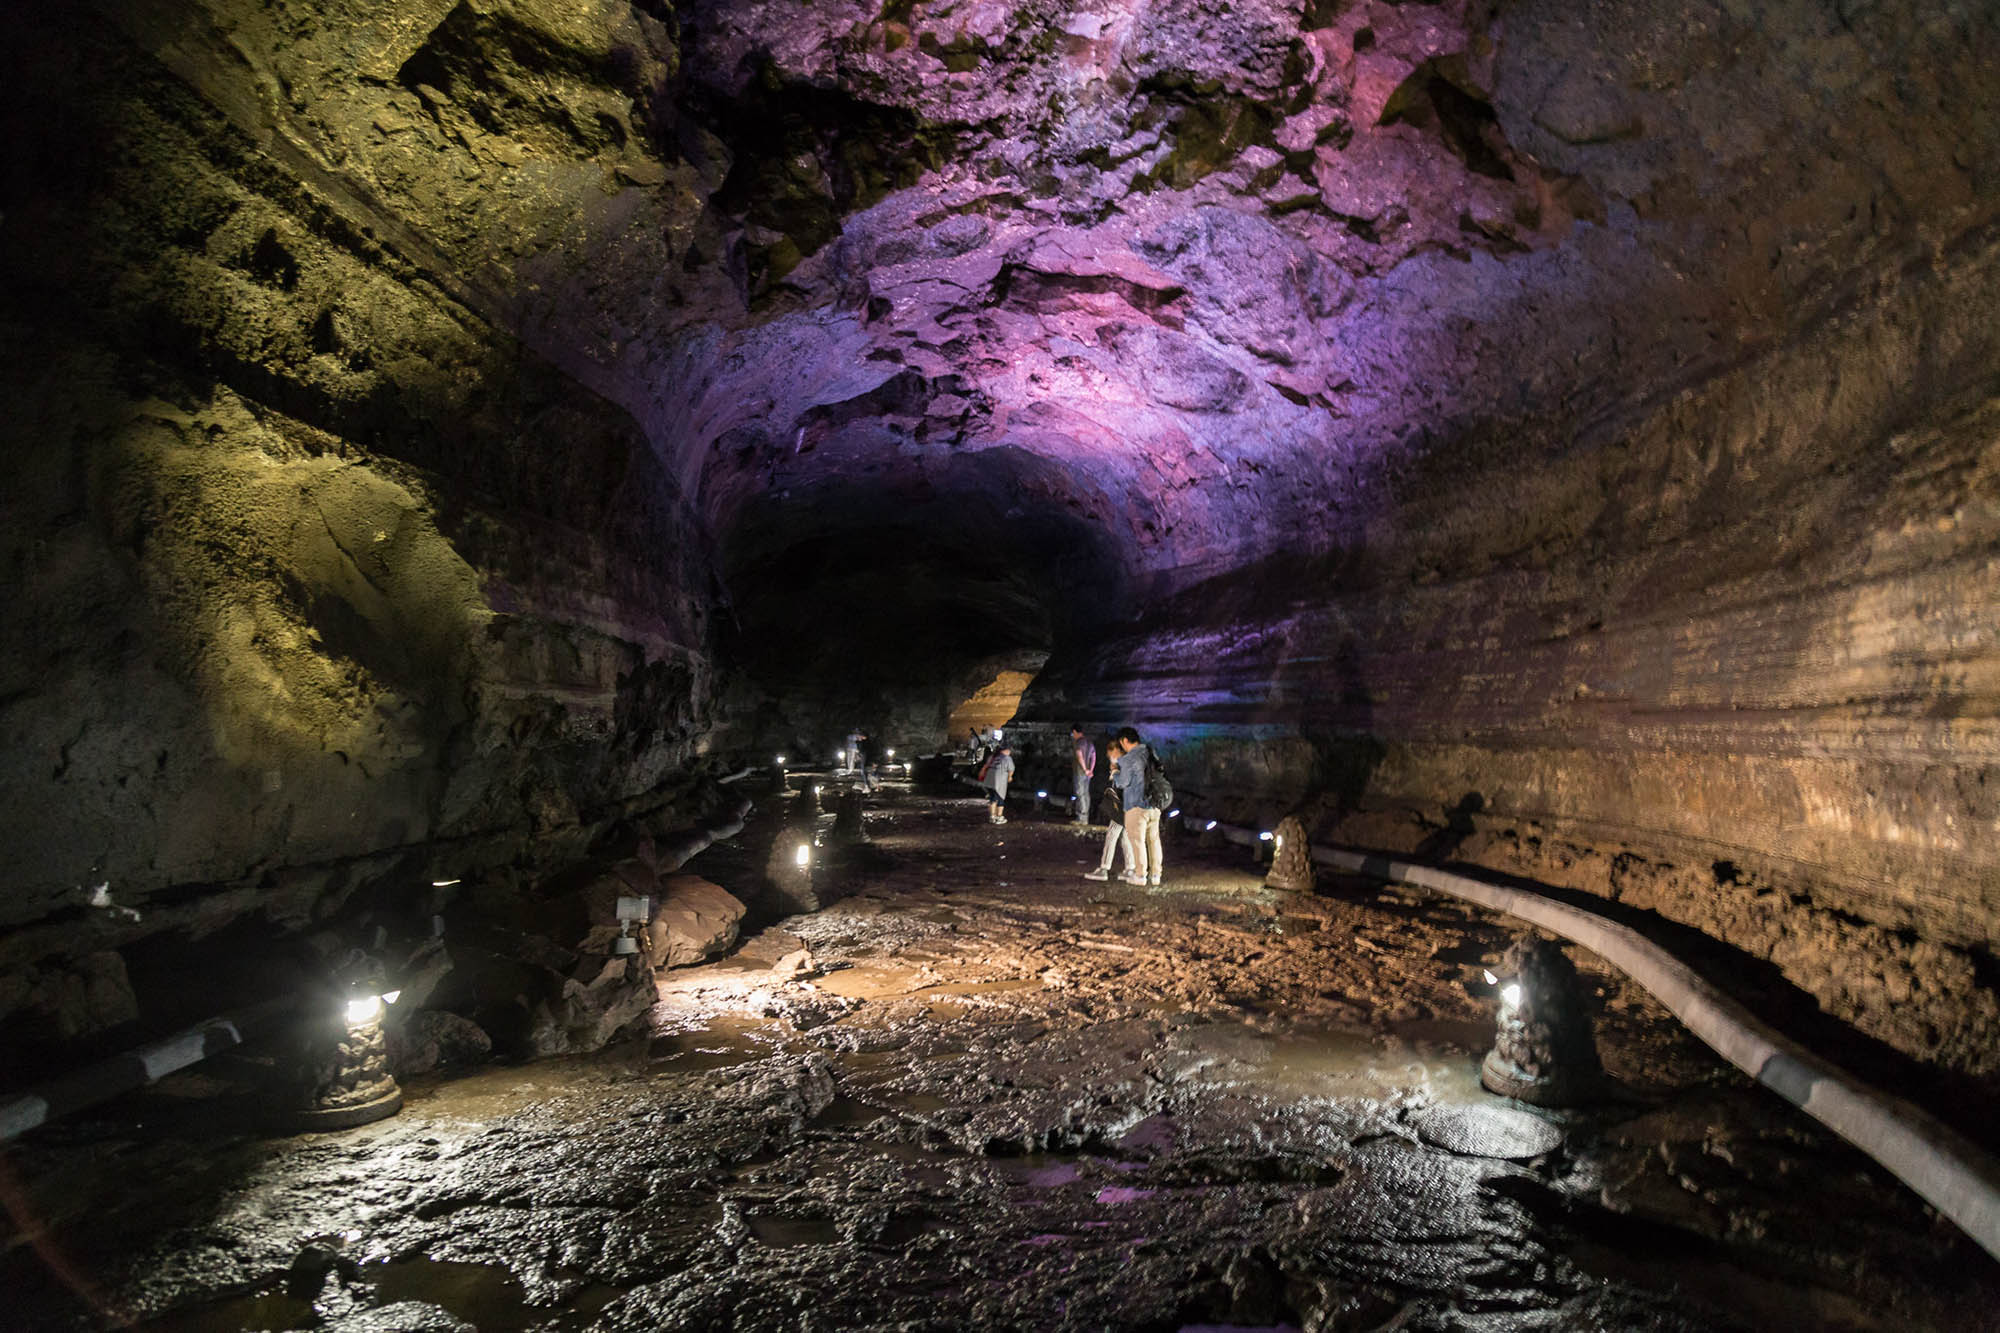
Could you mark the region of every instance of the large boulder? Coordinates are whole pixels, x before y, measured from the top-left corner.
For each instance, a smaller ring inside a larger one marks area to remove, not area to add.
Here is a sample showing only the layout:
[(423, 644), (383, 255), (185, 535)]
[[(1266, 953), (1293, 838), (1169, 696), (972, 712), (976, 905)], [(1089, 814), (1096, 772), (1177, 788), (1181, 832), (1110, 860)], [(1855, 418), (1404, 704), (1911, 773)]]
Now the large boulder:
[(538, 999), (531, 1006), (526, 1044), (528, 1055), (537, 1056), (591, 1052), (602, 1048), (626, 1027), (643, 1018), (658, 999), (651, 968), (637, 955), (602, 958), (585, 956), (554, 994)]
[(747, 907), (727, 890), (694, 874), (675, 874), (661, 881), (657, 910), (645, 933), (646, 956), (655, 968), (688, 966), (725, 951), (735, 943)]

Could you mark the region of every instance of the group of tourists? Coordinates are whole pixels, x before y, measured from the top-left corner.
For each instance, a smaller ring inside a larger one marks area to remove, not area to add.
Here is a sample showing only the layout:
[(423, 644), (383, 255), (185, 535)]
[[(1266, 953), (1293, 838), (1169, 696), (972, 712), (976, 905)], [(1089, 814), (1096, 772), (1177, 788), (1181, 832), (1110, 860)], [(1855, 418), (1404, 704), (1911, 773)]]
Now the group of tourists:
[[(1173, 798), (1158, 756), (1133, 727), (1121, 728), (1106, 748), (1109, 781), (1098, 801), (1098, 818), (1108, 826), (1100, 864), (1084, 877), (1096, 881), (1107, 881), (1121, 852), (1125, 866), (1118, 879), (1129, 884), (1158, 886), (1163, 880), (1163, 855), (1160, 831), (1163, 814)], [(1099, 759), (1098, 749), (1080, 724), (1073, 724), (1070, 811), (1073, 824), (1087, 827)], [(1005, 805), (1008, 787), (1017, 768), (1011, 744), (1002, 737), (984, 755), (977, 778), (986, 791), (990, 824), (1006, 825)]]
[[(1083, 875), (1087, 880), (1104, 881), (1110, 877), (1115, 859), (1122, 852), (1125, 868), (1118, 878), (1126, 884), (1159, 886), (1163, 878), (1163, 854), (1160, 831), (1163, 814), (1173, 798), (1157, 753), (1141, 740), (1136, 728), (1122, 727), (1108, 746), (1109, 783), (1100, 799), (1100, 815), (1108, 825), (1099, 866)], [(1097, 759), (1095, 748), (1079, 725), (1071, 728), (1075, 759), (1075, 782), (1072, 799), (1075, 822), (1081, 823)]]

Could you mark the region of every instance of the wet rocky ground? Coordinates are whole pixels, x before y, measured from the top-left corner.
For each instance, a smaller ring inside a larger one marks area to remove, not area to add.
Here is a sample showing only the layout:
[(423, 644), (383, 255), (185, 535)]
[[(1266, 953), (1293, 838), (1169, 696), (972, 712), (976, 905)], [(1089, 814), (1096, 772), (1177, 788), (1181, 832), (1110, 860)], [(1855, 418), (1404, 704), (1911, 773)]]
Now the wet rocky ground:
[[(1031, 814), (991, 827), (977, 802), (889, 792), (871, 810), (872, 844), (824, 855), (820, 887), (839, 902), (751, 934), (728, 959), (667, 974), (647, 1035), (601, 1052), (414, 1084), (399, 1118), (345, 1133), (271, 1138), (212, 1113), (225, 1065), (15, 1144), (0, 1171), (11, 1221), (0, 1264), (8, 1328), (427, 1330), (884, 1329), (1978, 1329), (2000, 1327), (2000, 1267), (1865, 1159), (1724, 1066), (1644, 994), (1582, 955), (1612, 1089), (1597, 1106), (1542, 1112), (1482, 1092), (1476, 1066), (1490, 1038), (1493, 1001), (1480, 973), (1513, 938), (1509, 924), (1451, 901), (1354, 882), (1323, 883), (1312, 898), (1264, 891), (1244, 851), (1170, 840), (1167, 884), (1152, 890), (1081, 880), (1102, 839)], [(763, 863), (755, 828), (692, 866), (727, 884)]]

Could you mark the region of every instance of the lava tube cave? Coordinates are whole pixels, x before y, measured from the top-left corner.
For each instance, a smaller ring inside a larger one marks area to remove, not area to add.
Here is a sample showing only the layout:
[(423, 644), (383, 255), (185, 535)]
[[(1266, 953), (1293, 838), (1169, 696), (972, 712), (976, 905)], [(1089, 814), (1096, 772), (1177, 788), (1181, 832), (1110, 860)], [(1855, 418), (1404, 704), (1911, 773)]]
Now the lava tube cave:
[(17, 14), (0, 91), (0, 321), (7, 399), (0, 523), (13, 570), (0, 655), (0, 1281), (8, 1329), (382, 1333), (695, 1331), (2000, 1330), (2000, 192), (2000, 7), (1976, 0), (398, 0), (94, 0)]

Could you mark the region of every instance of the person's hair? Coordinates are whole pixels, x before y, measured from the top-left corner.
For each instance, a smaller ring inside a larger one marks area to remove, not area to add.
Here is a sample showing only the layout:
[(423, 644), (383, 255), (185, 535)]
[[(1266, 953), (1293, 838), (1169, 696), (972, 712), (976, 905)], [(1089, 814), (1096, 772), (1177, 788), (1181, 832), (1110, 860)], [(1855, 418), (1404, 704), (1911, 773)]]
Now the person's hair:
[(1080, 723), (1073, 722), (1070, 727), (1073, 734), (1083, 735), (1084, 729)]
[(1140, 744), (1141, 739), (1139, 734), (1135, 728), (1128, 726), (1120, 729), (1117, 734), (1117, 739), (1134, 745)]

